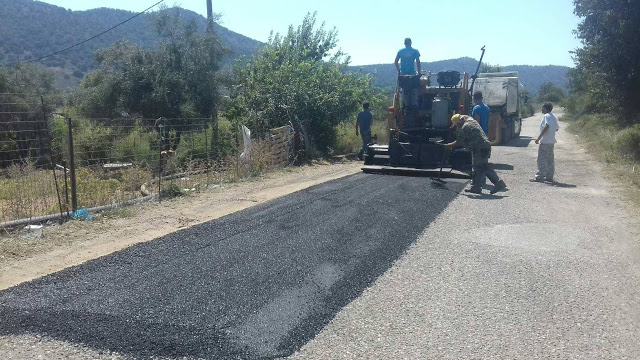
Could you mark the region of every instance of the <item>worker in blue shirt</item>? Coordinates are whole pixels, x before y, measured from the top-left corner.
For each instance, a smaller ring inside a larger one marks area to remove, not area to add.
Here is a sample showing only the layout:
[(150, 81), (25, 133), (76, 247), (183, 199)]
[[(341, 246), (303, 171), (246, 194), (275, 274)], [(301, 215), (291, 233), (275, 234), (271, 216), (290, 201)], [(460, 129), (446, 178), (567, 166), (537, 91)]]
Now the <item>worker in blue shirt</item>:
[(363, 160), (363, 156), (369, 143), (371, 140), (371, 128), (373, 117), (369, 109), (369, 102), (362, 102), (363, 110), (357, 114), (357, 119), (355, 127), (356, 135), (357, 137), (360, 133), (362, 140), (362, 147), (358, 155), (359, 160)]
[(472, 117), (478, 122), (485, 133), (488, 137), (489, 129), (489, 122), (491, 111), (487, 105), (483, 103), (483, 93), (479, 91), (474, 93), (473, 100), (475, 105), (472, 111)]
[(398, 80), (403, 94), (403, 99), (406, 110), (415, 110), (418, 106), (418, 90), (415, 85), (415, 81), (410, 81), (415, 77), (420, 77), (421, 71), (420, 54), (418, 50), (411, 47), (412, 41), (409, 37), (404, 40), (405, 48), (399, 50), (394, 63), (399, 76)]
[(417, 69), (417, 74), (420, 74), (421, 70), (420, 58), (420, 54), (418, 50), (411, 47), (413, 41), (409, 38), (404, 39), (405, 48), (398, 51), (395, 61), (395, 65), (398, 73), (401, 75), (416, 75), (416, 67)]

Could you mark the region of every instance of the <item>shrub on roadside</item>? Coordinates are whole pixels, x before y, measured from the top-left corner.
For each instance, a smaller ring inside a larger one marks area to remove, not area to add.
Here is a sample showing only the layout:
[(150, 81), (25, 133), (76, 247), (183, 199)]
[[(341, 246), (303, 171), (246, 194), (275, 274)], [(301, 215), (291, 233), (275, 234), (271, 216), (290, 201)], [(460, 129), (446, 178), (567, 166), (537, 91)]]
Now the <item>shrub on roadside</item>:
[(177, 184), (173, 183), (170, 184), (162, 187), (160, 191), (160, 197), (164, 199), (168, 199), (178, 197), (185, 196), (186, 194)]
[(624, 129), (619, 132), (615, 144), (616, 148), (619, 150), (623, 157), (636, 161), (640, 161), (640, 123), (635, 125)]
[(88, 119), (78, 119), (73, 121), (74, 135), (74, 152), (77, 165), (97, 165), (102, 163), (110, 158), (112, 146), (115, 139), (114, 129), (98, 124), (97, 124)]
[(125, 162), (129, 162), (143, 165), (144, 167), (155, 168), (159, 157), (159, 143), (157, 140), (157, 133), (136, 126), (130, 133), (120, 140), (114, 138), (113, 151), (112, 156), (114, 161)]
[(100, 178), (99, 174), (87, 168), (81, 168), (76, 171), (78, 202), (79, 207), (93, 207), (93, 206), (109, 204), (118, 200), (119, 200), (118, 194), (121, 183), (116, 179), (112, 178), (104, 180)]
[[(336, 127), (337, 138), (335, 148), (333, 148), (333, 155), (340, 155), (358, 153), (362, 145), (362, 141), (361, 136), (355, 134), (355, 121), (353, 122), (344, 122)], [(387, 126), (386, 122), (378, 121), (374, 121), (372, 125), (372, 134), (377, 134), (377, 142), (380, 144), (388, 144), (388, 139)]]

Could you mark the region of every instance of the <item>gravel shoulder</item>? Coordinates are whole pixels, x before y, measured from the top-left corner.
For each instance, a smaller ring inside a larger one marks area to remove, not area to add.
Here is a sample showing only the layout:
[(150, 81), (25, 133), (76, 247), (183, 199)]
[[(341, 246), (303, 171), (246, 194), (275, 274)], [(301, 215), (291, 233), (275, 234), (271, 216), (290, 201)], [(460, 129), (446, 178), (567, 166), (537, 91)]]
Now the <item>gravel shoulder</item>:
[(5, 234), (0, 239), (0, 290), (106, 255), (141, 242), (149, 241), (172, 232), (224, 216), (327, 181), (360, 172), (361, 163), (353, 160), (335, 163), (317, 162), (312, 165), (299, 168), (289, 168), (272, 172), (247, 181), (224, 185), (220, 188), (183, 198), (131, 207), (123, 210), (124, 216), (98, 216), (95, 221), (83, 222), (72, 221), (60, 226), (52, 226), (45, 229), (44, 234), (41, 239), (27, 239), (24, 233)]
[(558, 186), (529, 182), (535, 171), (537, 148), (532, 139), (538, 135), (539, 114), (526, 120), (521, 139), (506, 146), (494, 148), (492, 161), (511, 190), (499, 196), (459, 196), (424, 232), (416, 244), (361, 296), (343, 309), (327, 327), (290, 359), (549, 359), (637, 359), (640, 352), (640, 293), (637, 286), (640, 281), (640, 228), (637, 213), (621, 195), (621, 186), (607, 180), (606, 169), (584, 150), (572, 135), (560, 129), (555, 155)]

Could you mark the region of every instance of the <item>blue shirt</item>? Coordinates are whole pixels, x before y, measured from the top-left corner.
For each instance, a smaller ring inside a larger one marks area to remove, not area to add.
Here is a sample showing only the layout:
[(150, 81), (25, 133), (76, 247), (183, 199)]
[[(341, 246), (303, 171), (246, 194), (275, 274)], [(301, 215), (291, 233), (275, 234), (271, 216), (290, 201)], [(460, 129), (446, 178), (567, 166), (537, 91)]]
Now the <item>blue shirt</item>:
[(373, 119), (373, 117), (370, 111), (368, 110), (364, 110), (360, 112), (359, 112), (357, 116), (357, 123), (359, 127), (361, 133), (364, 134), (371, 131), (371, 123)]
[(479, 120), (478, 122), (486, 134), (488, 135), (489, 129), (489, 121), (491, 112), (489, 107), (485, 103), (481, 103), (473, 107), (472, 113), (472, 117), (479, 116)]
[(415, 68), (414, 64), (416, 59), (420, 58), (420, 54), (418, 50), (411, 47), (406, 47), (398, 51), (397, 57), (401, 59), (400, 68), (400, 74), (415, 74)]

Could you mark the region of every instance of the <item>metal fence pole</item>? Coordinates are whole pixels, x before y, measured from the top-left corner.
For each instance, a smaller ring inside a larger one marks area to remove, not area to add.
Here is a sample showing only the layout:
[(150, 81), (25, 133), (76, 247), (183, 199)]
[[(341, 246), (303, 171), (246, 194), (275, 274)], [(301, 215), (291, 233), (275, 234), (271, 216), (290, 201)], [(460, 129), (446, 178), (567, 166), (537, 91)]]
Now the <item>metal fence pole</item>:
[(67, 121), (68, 130), (69, 152), (69, 164), (71, 183), (72, 208), (73, 212), (76, 212), (78, 207), (77, 198), (77, 187), (75, 165), (74, 150), (73, 135), (72, 122), (70, 116), (66, 119)]
[(164, 141), (163, 126), (162, 124), (158, 124), (159, 129), (158, 134), (160, 138), (160, 142), (161, 146), (159, 153), (158, 177), (157, 182), (158, 196), (158, 200), (161, 201), (162, 200), (161, 191), (161, 183), (163, 172), (163, 161)]
[(210, 182), (210, 155), (209, 142), (208, 135), (209, 119), (205, 119), (205, 126), (204, 124), (205, 130), (204, 134), (205, 142), (205, 149), (206, 157), (205, 162), (206, 184), (205, 189), (209, 186)]

